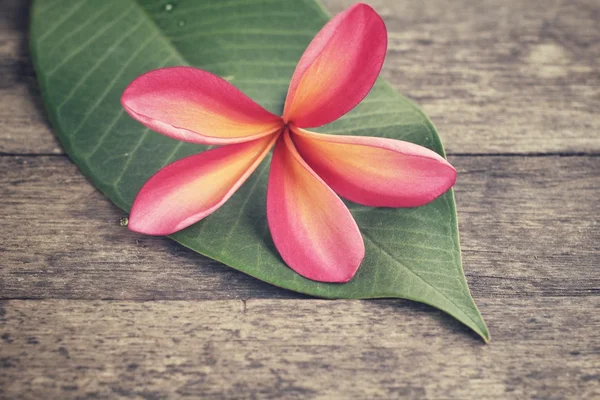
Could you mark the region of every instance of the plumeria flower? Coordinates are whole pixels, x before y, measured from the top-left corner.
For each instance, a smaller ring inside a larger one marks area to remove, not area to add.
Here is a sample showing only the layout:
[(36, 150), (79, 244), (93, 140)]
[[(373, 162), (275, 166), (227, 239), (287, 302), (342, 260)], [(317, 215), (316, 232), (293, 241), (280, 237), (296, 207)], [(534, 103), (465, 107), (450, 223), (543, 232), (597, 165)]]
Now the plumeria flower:
[(443, 157), (430, 150), (412, 143), (383, 138), (320, 134), (305, 130), (332, 122), (353, 109), (371, 90), (383, 64), (387, 45), (386, 27), (380, 16), (368, 5), (356, 4), (332, 19), (314, 38), (299, 61), (292, 78), (281, 118), (267, 111), (225, 80), (206, 71), (188, 67), (163, 68), (146, 73), (133, 81), (122, 95), (122, 105), (131, 116), (149, 128), (175, 139), (187, 142), (222, 146), (177, 161), (163, 168), (148, 180), (137, 195), (130, 214), (129, 229), (151, 235), (167, 235), (183, 229), (207, 217), (225, 203), (246, 180), (274, 147), (267, 189), (267, 218), (274, 244), (287, 265), (304, 277), (321, 282), (347, 282), (353, 277), (364, 257), (365, 250), (362, 236), (349, 210), (336, 193), (352, 202), (375, 207), (416, 207), (430, 202), (448, 190), (455, 183), (456, 171)]

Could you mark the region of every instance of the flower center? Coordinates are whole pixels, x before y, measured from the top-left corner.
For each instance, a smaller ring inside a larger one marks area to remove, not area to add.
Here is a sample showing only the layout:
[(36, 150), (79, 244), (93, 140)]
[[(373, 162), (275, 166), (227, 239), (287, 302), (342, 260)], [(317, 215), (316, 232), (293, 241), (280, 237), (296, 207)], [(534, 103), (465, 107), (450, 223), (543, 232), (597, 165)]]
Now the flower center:
[(281, 131), (284, 132), (287, 128), (291, 133), (293, 130), (294, 125), (293, 122), (289, 121), (285, 122), (284, 120)]

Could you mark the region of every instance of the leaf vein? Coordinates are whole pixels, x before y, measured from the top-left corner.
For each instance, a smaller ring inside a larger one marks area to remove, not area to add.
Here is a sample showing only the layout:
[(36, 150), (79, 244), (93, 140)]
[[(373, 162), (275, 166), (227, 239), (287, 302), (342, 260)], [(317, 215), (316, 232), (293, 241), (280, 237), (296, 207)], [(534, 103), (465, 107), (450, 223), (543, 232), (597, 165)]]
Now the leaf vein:
[(63, 66), (67, 64), (70, 60), (81, 52), (85, 50), (91, 43), (98, 39), (112, 27), (118, 23), (121, 19), (128, 15), (129, 11), (134, 7), (128, 7), (127, 12), (123, 12), (120, 16), (104, 26), (102, 29), (98, 30), (95, 34), (91, 36), (81, 44), (74, 49), (68, 56), (62, 58), (62, 61), (49, 70), (46, 77), (51, 77)]
[(363, 237), (367, 238), (370, 242), (378, 248), (391, 259), (411, 273), (418, 278), (424, 283), (447, 300), (470, 320), (475, 326), (479, 328), (479, 326), (469, 313), (466, 312), (460, 307), (447, 295), (441, 291), (435, 286), (430, 283), (415, 271), (400, 261), (395, 257), (386, 249), (376, 242), (371, 238), (363, 233)]

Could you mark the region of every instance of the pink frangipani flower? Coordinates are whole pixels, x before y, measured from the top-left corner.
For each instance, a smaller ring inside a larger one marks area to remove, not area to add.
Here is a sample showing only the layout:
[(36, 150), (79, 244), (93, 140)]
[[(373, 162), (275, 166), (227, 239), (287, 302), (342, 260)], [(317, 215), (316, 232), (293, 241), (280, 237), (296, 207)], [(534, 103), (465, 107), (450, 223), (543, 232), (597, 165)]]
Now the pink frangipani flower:
[(353, 109), (371, 90), (383, 64), (387, 45), (387, 35), (384, 22), (372, 8), (364, 4), (356, 4), (331, 20), (314, 38), (299, 61), (292, 78), (281, 118), (267, 111), (225, 80), (206, 71), (189, 67), (164, 68), (148, 72), (133, 81), (122, 95), (122, 105), (131, 116), (146, 126), (169, 137), (187, 142), (223, 146), (179, 160), (163, 168), (147, 181), (138, 194), (131, 210), (129, 228), (134, 231), (152, 235), (167, 235), (183, 229), (210, 215), (229, 199), (274, 147), (267, 190), (267, 218), (274, 244), (287, 265), (304, 277), (321, 282), (347, 282), (353, 277), (364, 257), (365, 248), (361, 234), (349, 210), (336, 194), (359, 204), (378, 207), (416, 207), (430, 202), (448, 190), (455, 183), (456, 171), (443, 157), (430, 150), (412, 143), (383, 138), (318, 134), (305, 129), (331, 123)]

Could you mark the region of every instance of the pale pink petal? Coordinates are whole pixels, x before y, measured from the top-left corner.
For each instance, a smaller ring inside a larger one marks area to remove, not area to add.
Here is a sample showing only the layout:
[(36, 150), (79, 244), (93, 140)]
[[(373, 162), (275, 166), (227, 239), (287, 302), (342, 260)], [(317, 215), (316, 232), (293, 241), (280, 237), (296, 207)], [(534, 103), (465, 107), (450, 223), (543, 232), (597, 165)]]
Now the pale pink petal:
[(317, 176), (298, 154), (287, 131), (278, 141), (274, 151), (269, 178), (267, 197), (267, 217), (273, 240), (284, 261), (297, 273), (309, 279), (325, 282), (346, 282), (353, 277), (364, 256), (364, 243), (355, 221), (347, 208), (337, 195)]
[(129, 218), (129, 230), (152, 235), (167, 235), (185, 228), (211, 214), (230, 198), (262, 161), (275, 142), (277, 136), (273, 135), (253, 141), (231, 145), (210, 150), (180, 160), (168, 165), (159, 171), (145, 183), (135, 199)]
[(299, 62), (293, 75), (286, 99), (283, 118), (285, 122), (292, 122), (296, 125), (303, 128), (320, 126), (338, 119), (357, 105), (368, 93), (374, 84), (383, 64), (387, 46), (387, 34), (385, 25), (380, 16), (368, 5), (359, 3), (339, 14), (326, 24), (309, 45)]
[(281, 118), (267, 111), (227, 81), (213, 74), (203, 70), (189, 67), (171, 67), (151, 71), (135, 79), (126, 89), (121, 100), (123, 107), (134, 118), (151, 129), (170, 137), (187, 142), (205, 144), (225, 144), (245, 142), (269, 135), (282, 127)]
[(426, 148), (409, 142), (383, 138), (318, 134), (294, 127), (292, 136), (295, 144), (302, 157), (327, 184), (342, 197), (363, 205), (389, 207), (415, 207), (429, 203), (452, 187), (456, 179), (456, 171), (442, 156)]

